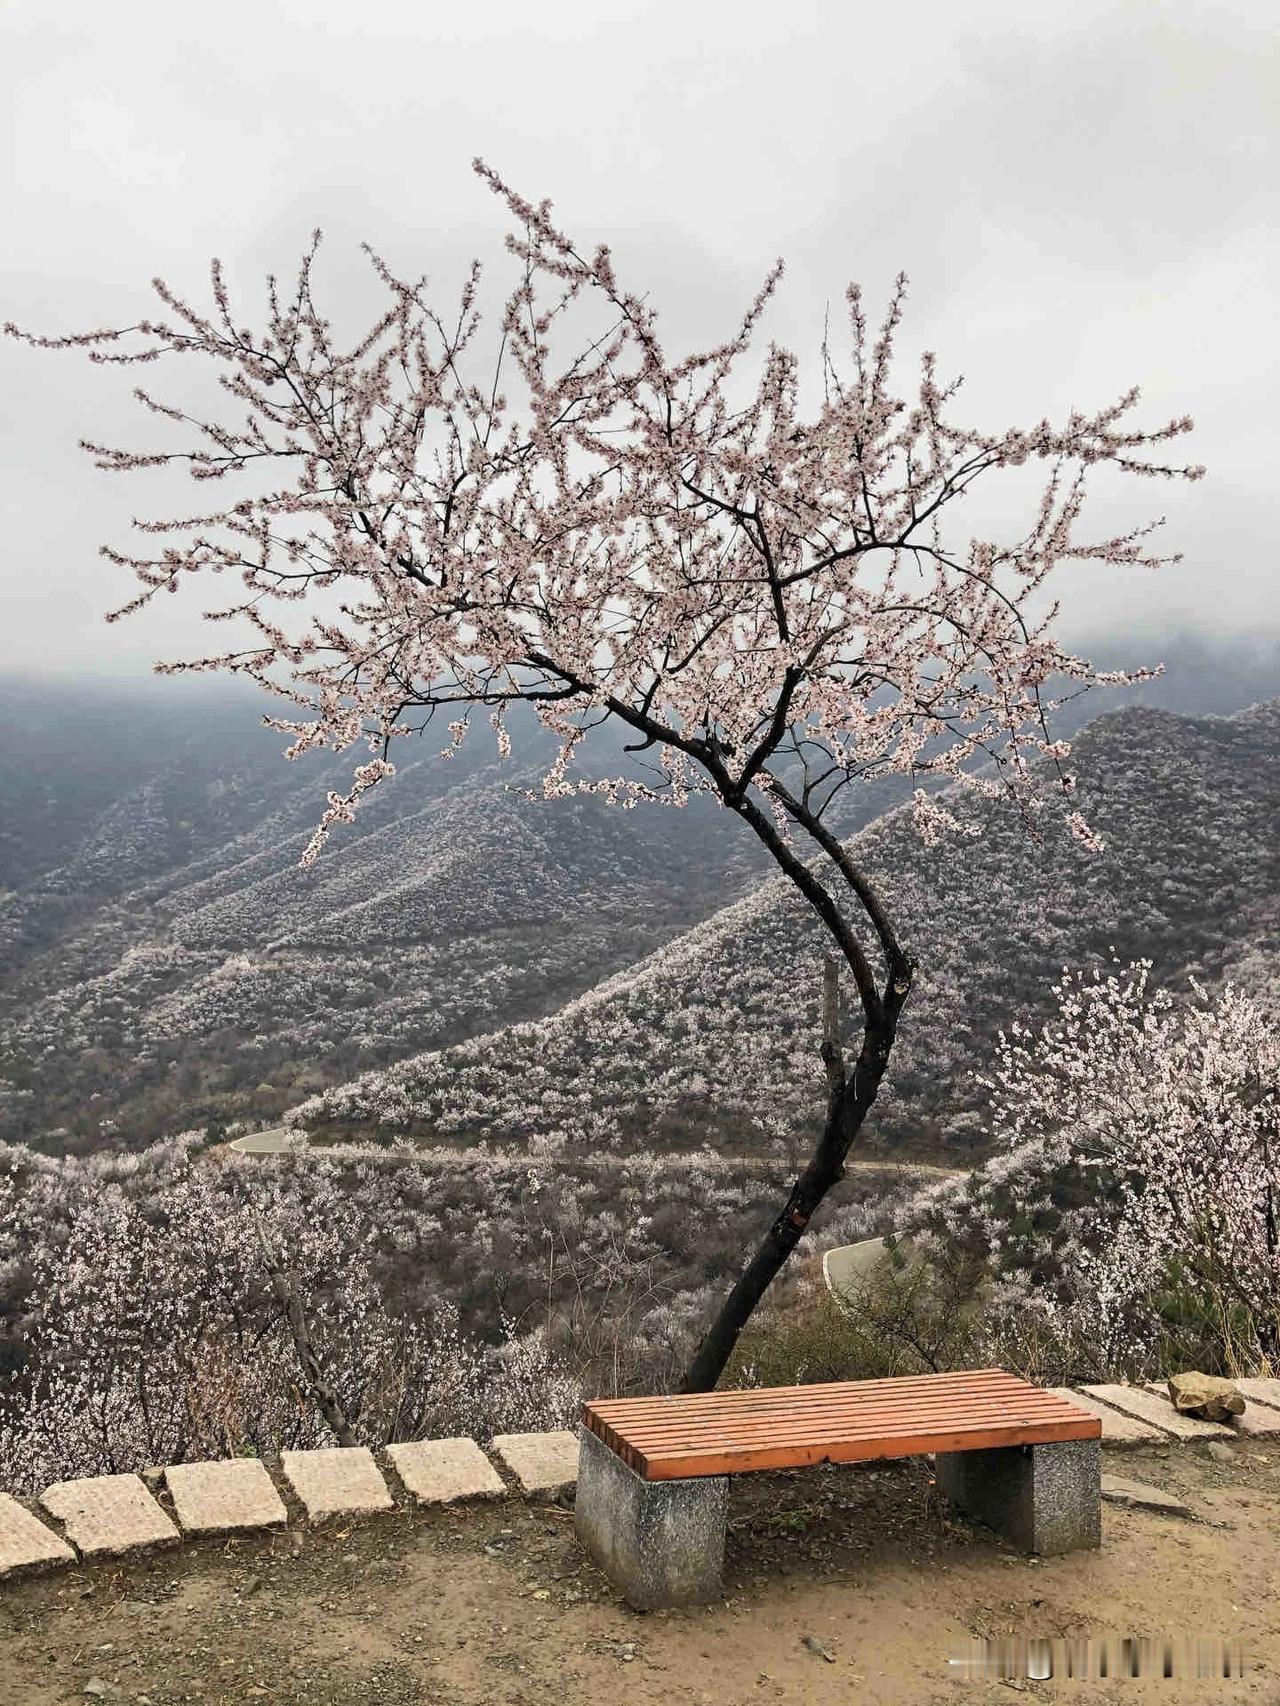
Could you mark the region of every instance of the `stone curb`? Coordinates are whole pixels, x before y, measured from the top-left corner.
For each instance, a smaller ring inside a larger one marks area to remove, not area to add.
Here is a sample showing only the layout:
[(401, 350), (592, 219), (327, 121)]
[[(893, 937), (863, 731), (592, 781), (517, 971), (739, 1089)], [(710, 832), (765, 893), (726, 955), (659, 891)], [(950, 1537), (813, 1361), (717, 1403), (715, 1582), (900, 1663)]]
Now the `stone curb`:
[(1086, 1392), (1065, 1387), (1049, 1389), (1055, 1394), (1098, 1417), (1102, 1423), (1101, 1443), (1104, 1449), (1136, 1449), (1146, 1445), (1170, 1443), (1170, 1436), (1158, 1428), (1114, 1408)]
[(1167, 1396), (1148, 1388), (1116, 1384), (1091, 1385), (1082, 1389), (1086, 1395), (1143, 1423), (1156, 1427), (1166, 1435), (1180, 1441), (1219, 1439), (1224, 1440), (1236, 1437), (1230, 1428), (1221, 1424), (1206, 1422), (1178, 1412)]
[(394, 1502), (370, 1450), (364, 1447), (341, 1447), (310, 1451), (286, 1450), (280, 1454), (281, 1473), (312, 1525), (320, 1525), (336, 1517), (359, 1516), (394, 1510)]
[(508, 1489), (488, 1458), (472, 1438), (460, 1437), (389, 1445), (386, 1449), (386, 1456), (394, 1473), (410, 1499), (417, 1505), (446, 1504), (469, 1498), (499, 1498), (506, 1495)]
[(77, 1561), (75, 1552), (23, 1504), (6, 1494), (0, 1494), (0, 1581), (40, 1572)]
[(39, 1503), (61, 1526), (66, 1537), (84, 1559), (134, 1554), (181, 1545), (180, 1532), (137, 1475), (123, 1474), (60, 1482), (47, 1487)]
[[(0, 1582), (74, 1563), (180, 1545), (184, 1539), (266, 1532), (291, 1526), (282, 1489), (314, 1526), (336, 1517), (371, 1517), (408, 1506), (445, 1507), (461, 1501), (512, 1496), (493, 1459), (515, 1483), (517, 1496), (547, 1500), (566, 1497), (577, 1484), (578, 1439), (571, 1431), (496, 1435), (487, 1453), (469, 1437), (395, 1443), (376, 1455), (364, 1447), (282, 1452), (278, 1465), (279, 1487), (264, 1463), (251, 1457), (171, 1466), (134, 1475), (108, 1475), (61, 1482), (46, 1488), (39, 1502), (48, 1520), (42, 1520), (34, 1505), (0, 1492)], [(1157, 1389), (1119, 1385), (1051, 1389), (1100, 1417), (1105, 1449), (1272, 1436), (1280, 1427), (1280, 1380), (1246, 1379), (1237, 1382), (1249, 1403), (1240, 1428), (1200, 1422), (1179, 1414)], [(144, 1484), (164, 1489), (173, 1520)]]
[(180, 1528), (187, 1534), (198, 1536), (218, 1536), (249, 1530), (287, 1527), (287, 1510), (263, 1462), (252, 1457), (227, 1460), (191, 1463), (165, 1467), (164, 1478)]
[(524, 1494), (553, 1498), (569, 1491), (577, 1484), (579, 1444), (577, 1434), (566, 1430), (547, 1433), (526, 1433), (497, 1436), (492, 1441), (493, 1453), (513, 1477)]

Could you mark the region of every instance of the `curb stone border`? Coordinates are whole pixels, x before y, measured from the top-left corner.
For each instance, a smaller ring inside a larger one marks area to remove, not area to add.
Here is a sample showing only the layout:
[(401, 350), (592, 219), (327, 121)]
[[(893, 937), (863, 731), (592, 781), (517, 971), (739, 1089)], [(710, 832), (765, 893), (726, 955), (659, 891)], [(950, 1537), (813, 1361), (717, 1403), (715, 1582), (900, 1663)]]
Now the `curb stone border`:
[[(171, 1518), (177, 1532), (167, 1545), (228, 1533), (264, 1533), (298, 1526), (290, 1510), (302, 1509), (304, 1526), (316, 1526), (338, 1512), (376, 1519), (378, 1513), (513, 1496), (544, 1501), (550, 1491), (566, 1496), (576, 1484), (576, 1466), (567, 1463), (565, 1430), (498, 1437), (486, 1452), (470, 1438), (407, 1442), (363, 1453), (359, 1459), (361, 1502), (346, 1507), (318, 1498), (310, 1512), (298, 1492), (297, 1476), (311, 1490), (337, 1462), (356, 1466), (356, 1459), (335, 1459), (334, 1448), (286, 1453), (268, 1463), (249, 1458), (147, 1469), (139, 1476), (101, 1476), (63, 1481), (44, 1489), (39, 1498), (18, 1499), (0, 1491), (0, 1583), (98, 1558), (131, 1555), (147, 1549), (146, 1538), (114, 1523), (107, 1483), (132, 1483), (163, 1519)], [(1107, 1386), (1054, 1389), (1085, 1404), (1103, 1423), (1102, 1446), (1109, 1451), (1153, 1445), (1183, 1447), (1191, 1442), (1185, 1420), (1157, 1388)], [(1280, 1435), (1280, 1380), (1252, 1378), (1238, 1382), (1247, 1399), (1248, 1430), (1205, 1424), (1205, 1437), (1251, 1439)], [(216, 1491), (225, 1492), (239, 1509), (215, 1511)], [(61, 1511), (81, 1512), (82, 1521), (64, 1523)]]

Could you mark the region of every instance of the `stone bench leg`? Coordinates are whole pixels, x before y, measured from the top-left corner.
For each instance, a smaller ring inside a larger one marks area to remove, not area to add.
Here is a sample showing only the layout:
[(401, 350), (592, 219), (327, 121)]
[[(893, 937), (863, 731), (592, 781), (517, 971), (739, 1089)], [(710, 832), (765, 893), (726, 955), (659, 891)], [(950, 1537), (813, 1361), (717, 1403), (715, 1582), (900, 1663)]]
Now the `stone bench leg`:
[(637, 1611), (704, 1602), (721, 1596), (728, 1485), (727, 1476), (650, 1482), (641, 1478), (589, 1430), (579, 1427), (580, 1449), (575, 1508), (576, 1529), (583, 1545)]
[(937, 1484), (960, 1510), (991, 1528), (1023, 1551), (1047, 1556), (1101, 1545), (1101, 1468), (1100, 1443), (1097, 1439), (979, 1450), (936, 1455)]

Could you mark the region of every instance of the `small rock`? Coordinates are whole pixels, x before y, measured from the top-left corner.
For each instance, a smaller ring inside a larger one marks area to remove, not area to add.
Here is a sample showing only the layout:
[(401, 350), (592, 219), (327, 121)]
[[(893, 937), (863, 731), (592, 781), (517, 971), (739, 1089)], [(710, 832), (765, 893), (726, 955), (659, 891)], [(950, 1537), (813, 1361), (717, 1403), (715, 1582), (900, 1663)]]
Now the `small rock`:
[(802, 1645), (825, 1661), (833, 1664), (837, 1662), (834, 1654), (817, 1638), (811, 1635), (806, 1635), (801, 1638)]
[(99, 1677), (91, 1677), (85, 1684), (82, 1691), (84, 1695), (94, 1698), (107, 1698), (114, 1692), (110, 1685)]
[(1160, 1489), (1144, 1484), (1104, 1474), (1101, 1487), (1102, 1497), (1110, 1502), (1132, 1508), (1145, 1509), (1173, 1516), (1190, 1517), (1192, 1513), (1189, 1507), (1176, 1498)]
[(1245, 1409), (1245, 1398), (1232, 1381), (1194, 1371), (1171, 1375), (1167, 1382), (1170, 1398), (1176, 1410), (1183, 1414), (1191, 1414), (1208, 1421), (1225, 1422), (1232, 1416), (1242, 1414)]
[(1209, 1456), (1215, 1461), (1221, 1464), (1233, 1464), (1236, 1460), (1236, 1453), (1232, 1446), (1221, 1441), (1215, 1440), (1208, 1442), (1206, 1449)]

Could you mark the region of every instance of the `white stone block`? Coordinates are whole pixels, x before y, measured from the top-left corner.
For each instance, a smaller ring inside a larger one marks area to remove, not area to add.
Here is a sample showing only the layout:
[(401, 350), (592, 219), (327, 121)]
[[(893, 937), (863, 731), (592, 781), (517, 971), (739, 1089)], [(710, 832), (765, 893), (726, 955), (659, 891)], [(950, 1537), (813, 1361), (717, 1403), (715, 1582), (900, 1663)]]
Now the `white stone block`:
[(563, 1430), (554, 1432), (513, 1434), (495, 1437), (492, 1443), (493, 1451), (515, 1478), (525, 1493), (552, 1497), (576, 1487), (578, 1468), (578, 1438), (576, 1434)]
[(1113, 1408), (1084, 1392), (1063, 1387), (1050, 1389), (1054, 1394), (1072, 1402), (1099, 1417), (1102, 1423), (1102, 1443), (1104, 1448), (1134, 1447), (1146, 1444), (1170, 1444), (1171, 1436), (1159, 1428)]
[(1249, 1405), (1263, 1406), (1280, 1411), (1280, 1379), (1253, 1377), (1237, 1378), (1234, 1382)]
[(1178, 1439), (1189, 1440), (1232, 1437), (1232, 1430), (1220, 1424), (1206, 1422), (1178, 1413), (1168, 1398), (1146, 1388), (1115, 1384), (1089, 1385), (1081, 1390), (1102, 1402), (1155, 1426)]
[(281, 1453), (281, 1469), (290, 1487), (302, 1504), (310, 1522), (320, 1524), (334, 1517), (354, 1516), (388, 1511), (394, 1508), (390, 1493), (370, 1451), (363, 1446), (313, 1450), (286, 1450)]
[(0, 1580), (75, 1562), (76, 1556), (72, 1549), (20, 1503), (8, 1495), (0, 1493)]
[(393, 1444), (387, 1448), (387, 1457), (407, 1490), (418, 1503), (448, 1503), (467, 1498), (504, 1496), (506, 1489), (499, 1475), (476, 1443), (469, 1438), (448, 1438)]
[(170, 1466), (163, 1472), (181, 1529), (192, 1535), (216, 1535), (246, 1530), (281, 1527), (287, 1523), (287, 1512), (264, 1466), (258, 1459), (245, 1458)]
[(135, 1474), (117, 1474), (55, 1483), (45, 1490), (40, 1502), (49, 1513), (63, 1523), (68, 1538), (85, 1558), (117, 1556), (180, 1544), (180, 1533)]

